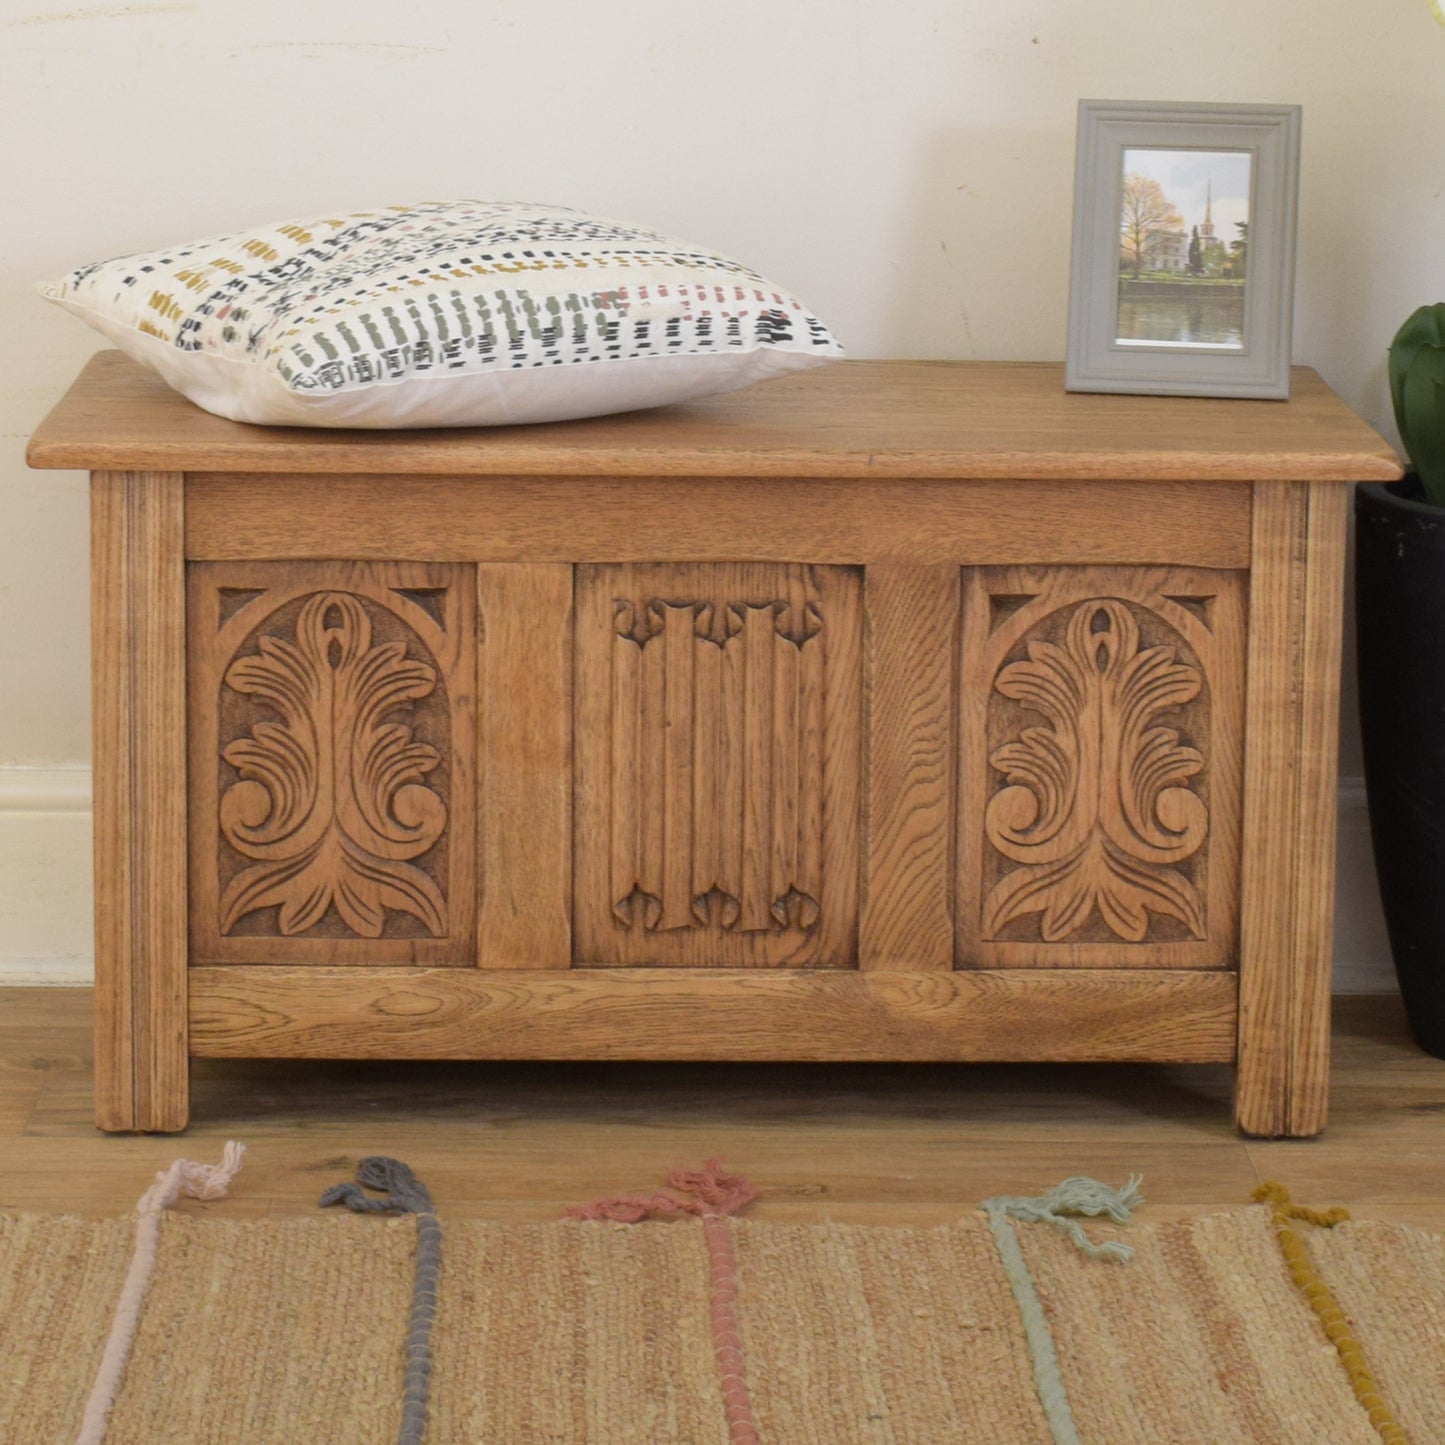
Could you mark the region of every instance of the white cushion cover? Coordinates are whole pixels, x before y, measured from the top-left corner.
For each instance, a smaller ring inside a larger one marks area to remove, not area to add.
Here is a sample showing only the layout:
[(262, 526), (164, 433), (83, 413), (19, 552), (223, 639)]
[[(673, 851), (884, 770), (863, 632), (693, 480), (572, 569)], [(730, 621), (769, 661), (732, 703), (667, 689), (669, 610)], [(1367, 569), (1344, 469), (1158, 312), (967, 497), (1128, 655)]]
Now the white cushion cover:
[(659, 405), (731, 389), (837, 358), (843, 350), (831, 333), (794, 295), (723, 255), (648, 231), (552, 206), (458, 200), (283, 223), (88, 265), (39, 288), (200, 406), (240, 422), (372, 428), (475, 426), (560, 420)]

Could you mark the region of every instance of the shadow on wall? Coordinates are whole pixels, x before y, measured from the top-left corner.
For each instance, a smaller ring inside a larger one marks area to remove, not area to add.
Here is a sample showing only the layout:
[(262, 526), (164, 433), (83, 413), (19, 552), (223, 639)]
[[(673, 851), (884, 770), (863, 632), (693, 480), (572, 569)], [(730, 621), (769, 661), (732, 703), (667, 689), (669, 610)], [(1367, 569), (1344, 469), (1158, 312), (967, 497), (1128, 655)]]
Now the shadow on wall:
[(887, 311), (888, 355), (936, 359), (1063, 360), (1066, 339), (1074, 156), (1073, 104), (1069, 104), (1067, 125), (1048, 131), (985, 128), (937, 133), (928, 140), (919, 157), (912, 204), (898, 218), (893, 300)]

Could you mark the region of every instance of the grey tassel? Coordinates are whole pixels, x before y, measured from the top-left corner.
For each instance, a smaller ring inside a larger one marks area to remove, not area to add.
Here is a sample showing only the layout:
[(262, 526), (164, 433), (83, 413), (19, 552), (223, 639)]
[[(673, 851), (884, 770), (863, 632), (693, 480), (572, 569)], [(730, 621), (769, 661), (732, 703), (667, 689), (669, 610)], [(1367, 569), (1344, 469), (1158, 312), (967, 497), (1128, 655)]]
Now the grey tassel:
[[(320, 1197), (321, 1208), (340, 1203), (355, 1213), (409, 1213), (417, 1216), (417, 1239), (412, 1307), (405, 1352), (406, 1361), (401, 1422), (397, 1445), (422, 1445), (425, 1436), (432, 1365), (431, 1335), (436, 1313), (441, 1256), (441, 1230), (429, 1192), (406, 1163), (385, 1156), (369, 1156), (358, 1163), (355, 1183), (345, 1182), (329, 1187)], [(378, 1199), (365, 1193), (363, 1186), (383, 1195)]]

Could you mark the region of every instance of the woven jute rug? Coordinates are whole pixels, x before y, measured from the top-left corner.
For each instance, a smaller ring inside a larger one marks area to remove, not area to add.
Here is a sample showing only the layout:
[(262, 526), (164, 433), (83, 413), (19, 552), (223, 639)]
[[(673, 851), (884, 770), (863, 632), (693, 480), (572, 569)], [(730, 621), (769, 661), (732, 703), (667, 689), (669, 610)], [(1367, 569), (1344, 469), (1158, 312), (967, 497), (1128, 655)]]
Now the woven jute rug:
[[(1184, 1222), (1127, 1221), (1138, 1195), (1075, 1180), (1040, 1200), (1001, 1200), (935, 1229), (773, 1224), (735, 1217), (754, 1191), (716, 1166), (673, 1176), (671, 1190), (593, 1205), (590, 1219), (523, 1225), (451, 1220), (404, 1167), (371, 1160), (370, 1191), (348, 1183), (328, 1196), (374, 1217), (332, 1210), (315, 1218), (233, 1222), (168, 1207), (180, 1193), (219, 1194), (225, 1186), (170, 1171), (129, 1218), (102, 1222), (26, 1215), (0, 1216), (0, 1440), (16, 1445), (56, 1442), (499, 1442), (681, 1442), (685, 1445), (848, 1445), (852, 1442), (1137, 1445), (1374, 1445), (1377, 1441), (1445, 1442), (1445, 1240), (1406, 1227), (1292, 1213), (1281, 1191), (1268, 1203)], [(1069, 1210), (1098, 1216), (1081, 1230)]]

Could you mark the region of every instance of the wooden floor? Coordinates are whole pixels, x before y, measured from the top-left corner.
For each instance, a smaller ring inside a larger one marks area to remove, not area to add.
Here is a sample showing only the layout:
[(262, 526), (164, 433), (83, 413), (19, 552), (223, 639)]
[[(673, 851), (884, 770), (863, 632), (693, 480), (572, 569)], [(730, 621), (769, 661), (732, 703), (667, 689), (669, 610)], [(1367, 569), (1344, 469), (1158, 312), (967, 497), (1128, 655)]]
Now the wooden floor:
[(1211, 1066), (1037, 1066), (405, 1064), (202, 1061), (194, 1066), (194, 1126), (182, 1137), (103, 1137), (91, 1125), (88, 990), (0, 988), (0, 1209), (101, 1214), (127, 1211), (157, 1171), (179, 1153), (210, 1160), (229, 1136), (248, 1143), (248, 1161), (230, 1200), (206, 1207), (224, 1217), (309, 1213), (322, 1187), (343, 1177), (363, 1153), (391, 1153), (411, 1163), (446, 1213), (515, 1220), (553, 1218), (563, 1206), (604, 1192), (654, 1186), (669, 1166), (719, 1154), (763, 1188), (755, 1218), (920, 1224), (947, 1220), (989, 1194), (1035, 1193), (1077, 1172), (1117, 1183), (1139, 1171), (1153, 1218), (1240, 1205), (1263, 1179), (1281, 1178), (1303, 1203), (1348, 1205), (1358, 1213), (1445, 1231), (1445, 1067), (1410, 1044), (1396, 999), (1349, 999), (1337, 1005), (1331, 1127), (1318, 1141), (1244, 1141), (1230, 1125), (1230, 1070)]

